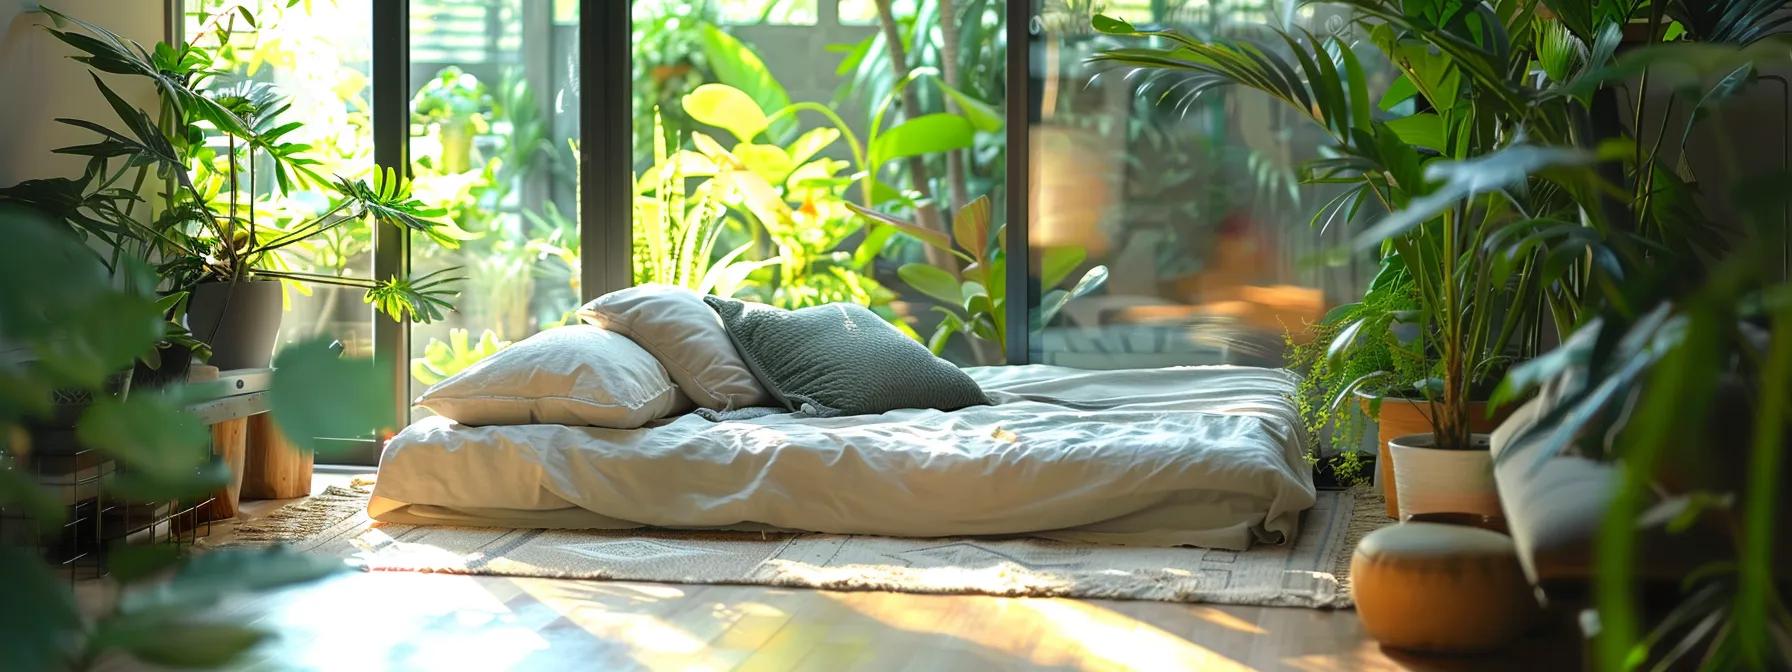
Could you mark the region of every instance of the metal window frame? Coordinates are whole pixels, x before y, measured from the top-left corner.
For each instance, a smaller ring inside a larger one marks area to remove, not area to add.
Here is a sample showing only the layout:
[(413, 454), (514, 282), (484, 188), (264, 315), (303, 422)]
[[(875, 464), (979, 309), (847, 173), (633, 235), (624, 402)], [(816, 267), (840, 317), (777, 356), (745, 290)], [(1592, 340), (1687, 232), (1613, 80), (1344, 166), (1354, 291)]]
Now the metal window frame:
[[(372, 126), (375, 168), (409, 177), (410, 56), (410, 0), (375, 0), (371, 8), (372, 36)], [(409, 419), (409, 379), (405, 362), (410, 351), (411, 324), (374, 314), (374, 360), (392, 379), (392, 405), (394, 412), (388, 432), (407, 426)], [(407, 232), (397, 227), (376, 227), (373, 244), (375, 278), (406, 277), (410, 271), (410, 252)], [(339, 455), (342, 463), (376, 464), (382, 442), (378, 436)]]
[(633, 168), (632, 51), (631, 0), (580, 0), (579, 48), (580, 194), (580, 288), (583, 301), (632, 285), (632, 185), (629, 180)]
[(1039, 301), (1039, 288), (1032, 280), (1032, 258), (1030, 242), (1032, 189), (1034, 184), (1031, 172), (1031, 131), (1038, 118), (1038, 106), (1033, 99), (1031, 56), (1033, 46), (1032, 29), (1035, 0), (1006, 0), (1006, 121), (1004, 129), (1006, 144), (1005, 197), (1006, 226), (1003, 240), (1008, 298), (1005, 307), (1007, 364), (1015, 365), (1031, 362), (1031, 312)]

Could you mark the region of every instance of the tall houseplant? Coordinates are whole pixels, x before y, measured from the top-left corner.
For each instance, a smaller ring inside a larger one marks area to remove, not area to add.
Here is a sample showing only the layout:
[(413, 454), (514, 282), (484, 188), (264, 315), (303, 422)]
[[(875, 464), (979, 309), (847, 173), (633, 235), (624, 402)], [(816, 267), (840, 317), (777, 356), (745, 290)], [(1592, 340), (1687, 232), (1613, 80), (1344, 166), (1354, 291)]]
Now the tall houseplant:
[[(1196, 86), (1245, 83), (1307, 110), (1338, 139), (1336, 157), (1316, 167), (1315, 176), (1356, 180), (1386, 215), (1358, 236), (1359, 248), (1391, 253), (1419, 289), (1419, 306), (1405, 323), (1419, 325), (1428, 360), (1442, 373), (1421, 386), (1443, 414), (1433, 416), (1437, 441), (1461, 441), (1461, 389), (1472, 389), (1476, 363), (1513, 363), (1491, 400), (1507, 404), (1543, 390), (1545, 411), (1515, 444), (1528, 450), (1501, 456), (1539, 465), (1569, 450), (1607, 462), (1617, 485), (1595, 541), (1596, 668), (1778, 669), (1792, 662), (1792, 617), (1786, 606), (1784, 562), (1776, 562), (1775, 521), (1788, 513), (1783, 490), (1792, 380), (1792, 292), (1786, 288), (1786, 166), (1744, 168), (1721, 128), (1712, 148), (1725, 164), (1715, 175), (1701, 175), (1691, 138), (1718, 109), (1760, 80), (1763, 63), (1792, 64), (1792, 45), (1774, 34), (1789, 22), (1780, 0), (1406, 3), (1358, 0), (1342, 3), (1375, 20), (1369, 35), (1404, 72), (1391, 97), (1421, 101), (1397, 115), (1372, 113), (1346, 48), (1313, 48), (1332, 38), (1283, 33), (1298, 64), (1237, 40), (1164, 37), (1176, 46), (1112, 55), (1121, 62), (1197, 73)], [(1709, 549), (1710, 563), (1689, 575), (1655, 630), (1644, 635), (1638, 585), (1639, 529), (1708, 530), (1733, 546)], [(1538, 317), (1518, 325), (1520, 351), (1479, 350), (1478, 340), (1527, 310)], [(1330, 355), (1348, 362), (1371, 323), (1351, 320), (1331, 338)], [(1363, 203), (1356, 194), (1327, 207), (1351, 219)], [(1563, 346), (1533, 357), (1548, 330)]]
[[(57, 150), (91, 158), (90, 170), (107, 176), (86, 195), (136, 202), (144, 189), (160, 185), (145, 216), (122, 209), (86, 209), (84, 216), (64, 218), (69, 225), (100, 240), (137, 240), (154, 260), (167, 290), (189, 293), (187, 311), (192, 333), (213, 346), (213, 363), (223, 368), (267, 367), (283, 307), (282, 284), (316, 283), (364, 289), (366, 301), (393, 319), (435, 320), (450, 308), (447, 271), (411, 278), (377, 279), (295, 272), (283, 254), (299, 243), (364, 220), (422, 233), (446, 247), (465, 237), (437, 211), (412, 198), (405, 180), (394, 172), (377, 173), (371, 181), (318, 175), (308, 145), (284, 139), (300, 125), (280, 118), (290, 105), (268, 83), (222, 81), (213, 70), (214, 53), (195, 44), (158, 44), (152, 51), (94, 24), (45, 9), (57, 24), (49, 33), (80, 52), (76, 58), (94, 69), (93, 81), (118, 120), (115, 126), (78, 118), (58, 120), (100, 136), (93, 143)], [(319, 212), (297, 217), (275, 217), (261, 206), (264, 189), (281, 195), (305, 185), (327, 188), (331, 202)], [(100, 77), (100, 73), (147, 79), (160, 101), (154, 116), (124, 100)], [(241, 8), (208, 19), (203, 30), (216, 32), (219, 44), (228, 44), (238, 20), (253, 23), (252, 14)], [(134, 188), (114, 187), (123, 180)]]
[[(1363, 347), (1403, 341), (1424, 359), (1418, 367), (1370, 370), (1323, 391), (1320, 414), (1334, 415), (1364, 388), (1412, 397), (1424, 408), (1432, 450), (1407, 450), (1417, 460), (1467, 461), (1475, 472), (1480, 503), (1460, 500), (1448, 504), (1498, 510), (1491, 496), (1491, 470), (1476, 425), (1485, 426), (1484, 401), (1509, 365), (1535, 355), (1547, 334), (1568, 334), (1602, 289), (1595, 272), (1610, 259), (1591, 254), (1590, 239), (1607, 234), (1619, 244), (1691, 244), (1697, 239), (1670, 225), (1618, 232), (1608, 219), (1586, 217), (1580, 203), (1597, 201), (1602, 187), (1582, 176), (1553, 180), (1550, 171), (1592, 160), (1574, 147), (1616, 152), (1625, 139), (1596, 136), (1589, 121), (1606, 91), (1571, 88), (1610, 64), (1622, 34), (1618, 24), (1579, 34), (1567, 22), (1539, 16), (1549, 3), (1510, 1), (1415, 4), (1380, 0), (1338, 2), (1355, 16), (1332, 35), (1268, 26), (1253, 35), (1193, 35), (1141, 30), (1105, 16), (1096, 21), (1103, 32), (1156, 40), (1143, 47), (1109, 50), (1095, 60), (1182, 76), (1179, 86), (1195, 94), (1219, 86), (1244, 86), (1261, 91), (1301, 112), (1333, 138), (1328, 156), (1306, 167), (1307, 180), (1350, 187), (1316, 212), (1315, 222), (1351, 221), (1379, 211), (1384, 217), (1356, 235), (1355, 252), (1378, 254), (1393, 273), (1370, 291), (1412, 294), (1410, 309), (1389, 301), (1366, 301), (1329, 329), (1329, 340), (1316, 343), (1330, 360), (1349, 360)], [(1366, 44), (1400, 73), (1383, 91), (1372, 93), (1357, 50)]]

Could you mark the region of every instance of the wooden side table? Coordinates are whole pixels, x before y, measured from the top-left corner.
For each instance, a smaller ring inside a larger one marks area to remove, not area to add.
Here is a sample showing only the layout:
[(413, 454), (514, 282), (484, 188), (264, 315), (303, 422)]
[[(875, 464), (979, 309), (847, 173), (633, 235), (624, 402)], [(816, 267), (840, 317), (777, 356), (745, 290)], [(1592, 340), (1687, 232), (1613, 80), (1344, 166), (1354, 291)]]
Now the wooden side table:
[(246, 369), (217, 372), (217, 380), (224, 382), (225, 393), (221, 396), (191, 405), (189, 410), (212, 429), (213, 452), (231, 468), (232, 482), (217, 492), (204, 514), (205, 520), (220, 520), (236, 516), (240, 500), (296, 498), (310, 494), (313, 457), (310, 451), (299, 450), (286, 440), (269, 413), (267, 390), (272, 378), (272, 369)]

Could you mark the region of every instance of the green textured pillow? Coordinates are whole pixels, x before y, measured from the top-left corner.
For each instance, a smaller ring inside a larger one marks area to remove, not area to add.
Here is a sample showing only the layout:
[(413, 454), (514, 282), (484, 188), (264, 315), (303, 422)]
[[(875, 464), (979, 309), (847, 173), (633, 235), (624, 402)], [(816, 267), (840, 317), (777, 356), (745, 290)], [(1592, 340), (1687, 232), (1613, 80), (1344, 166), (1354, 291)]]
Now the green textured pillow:
[(705, 299), (720, 315), (729, 336), (755, 376), (787, 409), (821, 417), (880, 413), (902, 408), (928, 408), (947, 410), (991, 403), (981, 389), (967, 374), (903, 334), (866, 308), (850, 304), (831, 304), (792, 311), (708, 295)]

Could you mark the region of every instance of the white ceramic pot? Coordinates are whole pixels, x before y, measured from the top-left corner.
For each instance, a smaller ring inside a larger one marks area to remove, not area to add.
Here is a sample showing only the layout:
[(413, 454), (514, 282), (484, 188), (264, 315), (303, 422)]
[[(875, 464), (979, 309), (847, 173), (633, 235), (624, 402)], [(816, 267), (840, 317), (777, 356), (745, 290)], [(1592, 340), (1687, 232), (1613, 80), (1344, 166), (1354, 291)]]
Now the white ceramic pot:
[(1493, 472), (1493, 464), (1487, 435), (1478, 434), (1473, 437), (1479, 450), (1446, 450), (1435, 448), (1433, 434), (1415, 434), (1394, 438), (1388, 443), (1393, 463), (1399, 516), (1402, 520), (1414, 514), (1433, 513), (1468, 513), (1496, 517), (1502, 514)]

